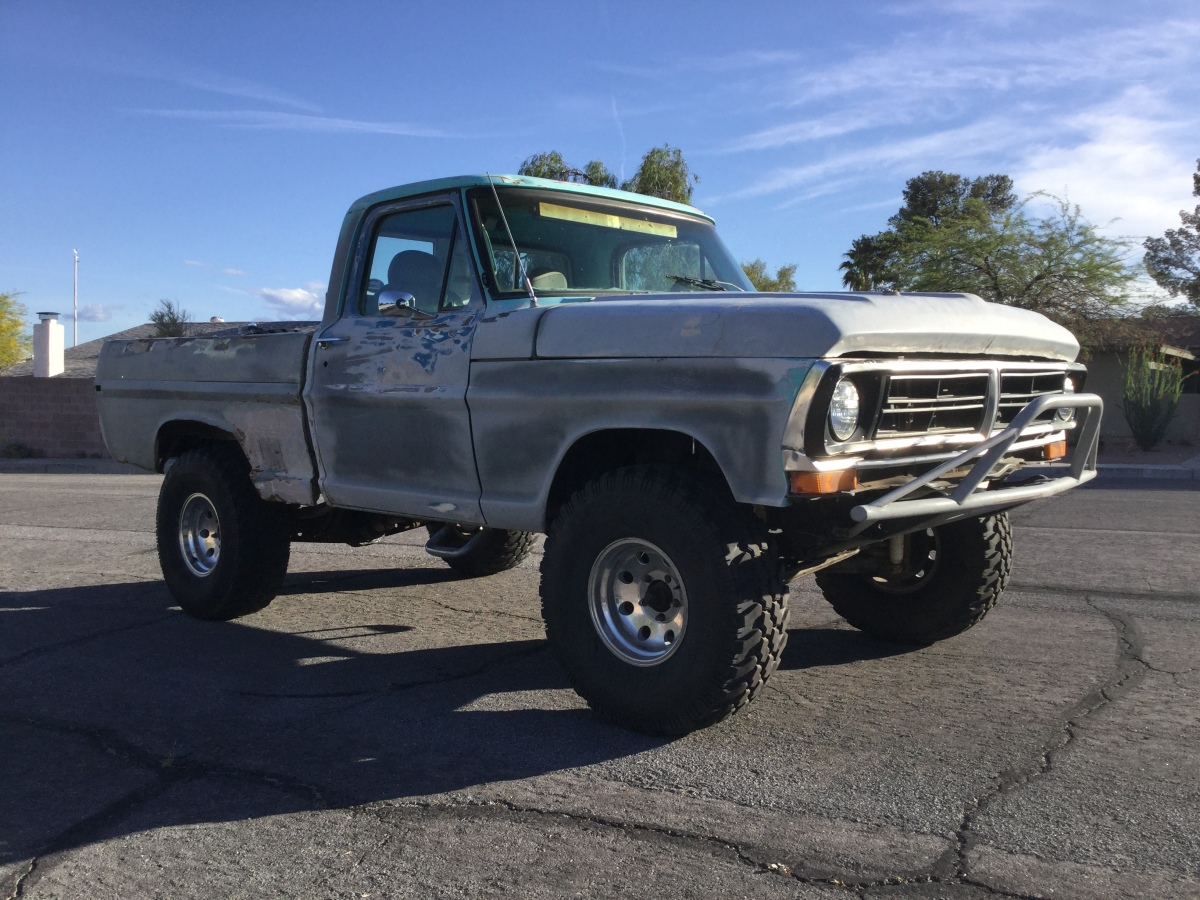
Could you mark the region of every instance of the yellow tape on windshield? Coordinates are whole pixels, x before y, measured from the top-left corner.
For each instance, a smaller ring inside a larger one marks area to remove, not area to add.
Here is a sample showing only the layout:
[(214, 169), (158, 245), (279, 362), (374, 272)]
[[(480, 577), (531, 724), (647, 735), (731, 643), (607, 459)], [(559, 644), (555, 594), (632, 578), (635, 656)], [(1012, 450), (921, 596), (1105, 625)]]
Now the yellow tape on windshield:
[(603, 213), (591, 210), (565, 206), (541, 201), (538, 205), (539, 214), (544, 217), (603, 227), (673, 238), (677, 237), (677, 227), (670, 224)]

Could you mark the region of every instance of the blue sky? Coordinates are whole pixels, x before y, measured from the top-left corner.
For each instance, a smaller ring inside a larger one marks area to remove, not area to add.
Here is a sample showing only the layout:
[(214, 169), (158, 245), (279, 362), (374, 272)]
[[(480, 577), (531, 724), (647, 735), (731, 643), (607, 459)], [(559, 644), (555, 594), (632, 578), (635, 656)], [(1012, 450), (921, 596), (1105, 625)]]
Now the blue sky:
[(665, 142), (681, 148), (700, 180), (693, 202), (711, 214), (737, 257), (795, 264), (801, 289), (838, 288), (837, 264), (855, 236), (883, 228), (907, 178), (927, 169), (1012, 175), (1020, 190), (1064, 193), (1112, 234), (1139, 238), (1178, 224), (1178, 210), (1193, 205), (1190, 177), (1200, 152), (1200, 6), (1194, 0), (1070, 2), (1066, 0), (914, 0), (910, 2), (692, 2), (418, 3), (131, 3), (0, 0), (0, 290), (22, 291), (27, 309), (70, 311), (72, 248), (80, 253), (81, 342), (142, 322), (161, 297), (176, 300), (200, 319), (308, 318), (323, 291), (342, 214), (356, 197), (385, 186), (452, 174), (514, 171), (530, 153), (556, 148), (577, 165), (599, 156), (615, 171), (631, 174), (645, 150)]

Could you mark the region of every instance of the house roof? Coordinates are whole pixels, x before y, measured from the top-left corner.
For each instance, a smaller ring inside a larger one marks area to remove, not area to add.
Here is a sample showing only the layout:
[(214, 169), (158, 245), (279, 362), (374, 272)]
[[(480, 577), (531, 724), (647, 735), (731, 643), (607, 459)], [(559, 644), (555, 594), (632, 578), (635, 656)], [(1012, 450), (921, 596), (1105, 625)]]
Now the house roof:
[[(101, 350), (105, 342), (111, 340), (130, 340), (156, 337), (156, 326), (148, 323), (131, 328), (69, 348), (64, 351), (64, 372), (56, 377), (81, 378), (94, 378)], [(245, 323), (232, 322), (220, 323), (187, 323), (187, 333), (191, 336), (198, 336), (235, 328)], [(29, 358), (0, 371), (0, 377), (33, 377), (33, 359)]]
[(1154, 318), (1148, 321), (1148, 325), (1158, 337), (1162, 343), (1194, 352), (1200, 351), (1200, 315), (1173, 315)]

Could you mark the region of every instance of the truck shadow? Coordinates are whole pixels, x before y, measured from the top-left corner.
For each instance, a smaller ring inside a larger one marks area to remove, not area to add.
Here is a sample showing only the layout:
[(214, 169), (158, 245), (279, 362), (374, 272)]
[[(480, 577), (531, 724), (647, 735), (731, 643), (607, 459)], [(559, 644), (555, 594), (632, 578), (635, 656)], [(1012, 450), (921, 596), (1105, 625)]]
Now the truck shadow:
[[(392, 602), (387, 615), (366, 618), (356, 604), (331, 628), (328, 615), (289, 614), (285, 623), (266, 612), (231, 623), (204, 623), (182, 615), (160, 582), (135, 582), (0, 594), (0, 746), (0, 809), (30, 811), (28, 816), (0, 815), (0, 865), (132, 832), (182, 824), (235, 820), (315, 808), (392, 800), (517, 779), (609, 761), (664, 743), (605, 724), (583, 707), (547, 651), (545, 642), (480, 627), (432, 631), (428, 619)], [(347, 573), (354, 589), (411, 585), (446, 580), (439, 570), (336, 573), (343, 589)], [(217, 785), (203, 805), (180, 800), (182, 784), (199, 780)], [(285, 597), (320, 592), (323, 572), (290, 579)]]
[(832, 666), (839, 666), (861, 661), (881, 659), (913, 652), (921, 648), (910, 645), (885, 642), (870, 637), (858, 631), (841, 628), (820, 627), (790, 629), (788, 643), (781, 657), (780, 670), (796, 670)]
[[(277, 607), (232, 623), (193, 621), (175, 608), (162, 582), (148, 581), (0, 594), (0, 731), (5, 749), (0, 775), (0, 806), (38, 811), (37, 816), (0, 816), (0, 865), (125, 834), (176, 825), (240, 820), (324, 807), (345, 807), (494, 784), (605, 763), (648, 751), (666, 742), (609, 726), (583, 706), (528, 621), (511, 628), (431, 625), (428, 606), (390, 602), (365, 615), (363, 603), (348, 603), (332, 625), (308, 596), (335, 589), (363, 591), (434, 584), (454, 577), (439, 568), (298, 573), (289, 577), (283, 596), (301, 605), (281, 617)], [(792, 631), (783, 669), (831, 666), (903, 652), (906, 648), (881, 646), (853, 632), (826, 628)], [(205, 784), (205, 803), (189, 801), (188, 785)]]

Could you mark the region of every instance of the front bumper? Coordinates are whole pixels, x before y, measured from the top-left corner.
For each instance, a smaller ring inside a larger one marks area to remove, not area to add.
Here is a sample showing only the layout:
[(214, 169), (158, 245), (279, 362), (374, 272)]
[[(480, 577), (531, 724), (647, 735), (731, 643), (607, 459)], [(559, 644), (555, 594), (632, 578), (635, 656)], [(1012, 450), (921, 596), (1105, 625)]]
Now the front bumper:
[[(934, 524), (973, 515), (981, 515), (1062, 493), (1096, 478), (1096, 457), (1103, 403), (1099, 395), (1083, 393), (1046, 395), (1036, 398), (1014, 417), (1008, 427), (962, 453), (937, 465), (911, 481), (870, 502), (855, 506), (849, 512), (855, 524), (847, 536), (853, 538), (876, 523), (909, 520), (901, 524)], [(1067, 474), (1038, 483), (1004, 487), (992, 487), (985, 481), (997, 464), (1020, 439), (1023, 431), (1049, 409), (1074, 408), (1084, 413), (1078, 428), (1079, 439)], [(904, 499), (952, 471), (976, 461), (951, 492), (914, 499)]]

